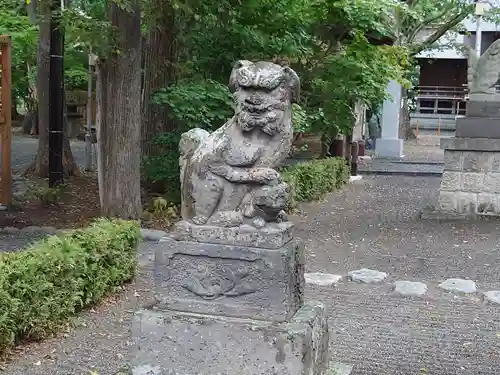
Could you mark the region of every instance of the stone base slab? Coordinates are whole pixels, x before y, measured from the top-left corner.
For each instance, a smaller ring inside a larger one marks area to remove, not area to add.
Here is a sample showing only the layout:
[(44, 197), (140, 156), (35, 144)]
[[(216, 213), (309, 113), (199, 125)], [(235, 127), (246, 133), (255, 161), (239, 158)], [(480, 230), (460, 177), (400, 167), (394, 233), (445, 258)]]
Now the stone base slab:
[(496, 93), (472, 93), (470, 94), (469, 95), (469, 101), (482, 102), (500, 102), (500, 94)]
[(323, 305), (311, 302), (303, 306), (289, 322), (279, 324), (268, 322), (202, 315), (148, 310), (139, 311), (134, 317), (132, 325), (132, 336), (133, 344), (130, 350), (130, 359), (133, 375), (153, 374), (158, 375), (227, 375), (231, 374), (246, 375), (326, 375), (329, 358), (328, 348), (329, 338), (328, 326)]
[(483, 117), (496, 118), (500, 118), (500, 101), (479, 101), (469, 100), (466, 105), (466, 109), (467, 117)]
[(303, 303), (304, 279), (304, 245), (298, 240), (294, 240), (279, 249), (266, 249), (250, 247), (180, 241), (170, 238), (164, 238), (155, 254), (154, 271), (154, 292), (160, 308), (187, 312), (278, 321), (285, 321), (293, 316)]
[(496, 152), (500, 152), (500, 139), (484, 138), (478, 138), (456, 137), (452, 137), (450, 138), (441, 138), (440, 143), (440, 148), (442, 149), (456, 151), (475, 151)]
[(500, 118), (482, 117), (466, 117), (464, 118), (457, 118), (456, 123), (456, 137), (469, 138), (487, 138), (500, 139)]
[(376, 144), (375, 153), (377, 157), (383, 157), (402, 158), (404, 157), (403, 150), (403, 140), (396, 138), (381, 138), (376, 140)]
[(174, 226), (174, 236), (179, 240), (230, 245), (236, 245), (275, 249), (280, 248), (293, 239), (293, 225), (291, 222), (271, 223), (262, 228), (255, 228), (249, 225), (243, 225), (235, 227), (221, 227), (206, 225), (196, 225), (185, 221), (181, 221)]

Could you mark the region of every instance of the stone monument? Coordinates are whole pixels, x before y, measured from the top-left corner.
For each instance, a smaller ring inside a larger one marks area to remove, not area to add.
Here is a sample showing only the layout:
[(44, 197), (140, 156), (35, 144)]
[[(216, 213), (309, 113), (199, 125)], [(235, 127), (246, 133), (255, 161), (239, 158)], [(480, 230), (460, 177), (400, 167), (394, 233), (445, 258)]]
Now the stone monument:
[(441, 140), (441, 146), (444, 150), (444, 169), (436, 212), (448, 218), (465, 218), (485, 216), (500, 216), (500, 96), (496, 91), (496, 86), (500, 73), (500, 40), (496, 40), (479, 59), (471, 49), (469, 56), (468, 79), (469, 98), (466, 109), (466, 116), (456, 119), (456, 132), (455, 137)]
[(211, 134), (201, 129), (192, 129), (183, 135), (179, 146), (181, 154), (182, 218), (171, 235), (160, 240), (161, 249), (156, 253), (154, 270), (156, 306), (136, 313), (133, 325), (134, 352), (131, 359), (134, 374), (179, 375), (201, 374), (205, 375), (228, 374), (249, 375), (266, 374), (287, 375), (300, 374), (323, 375), (328, 365), (328, 328), (323, 306), (319, 303), (304, 303), (304, 249), (300, 241), (293, 238), (292, 226), (284, 211), (291, 191), (275, 169), (288, 155), (292, 142), (292, 103), (299, 99), (299, 77), (292, 69), (267, 62), (238, 61), (232, 71), (229, 85), (236, 102), (235, 114), (226, 124)]

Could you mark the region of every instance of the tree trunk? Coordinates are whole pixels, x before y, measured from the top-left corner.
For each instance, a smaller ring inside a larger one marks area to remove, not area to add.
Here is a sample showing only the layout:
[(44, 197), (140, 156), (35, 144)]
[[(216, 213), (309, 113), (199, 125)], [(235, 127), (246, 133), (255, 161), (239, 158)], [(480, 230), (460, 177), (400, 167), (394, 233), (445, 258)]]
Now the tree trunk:
[[(34, 160), (27, 168), (26, 173), (33, 173), (46, 179), (49, 175), (49, 167), (48, 163), (49, 153), (49, 80), (50, 25), (49, 26), (50, 12), (49, 5), (44, 3), (39, 3), (41, 14), (39, 25), (40, 34), (37, 54), (37, 75), (36, 79), (37, 83), (38, 105), (38, 121), (33, 124), (38, 124), (38, 149)], [(64, 131), (63, 150), (63, 162), (64, 174), (68, 176), (80, 175), (80, 172), (74, 160), (67, 135), (67, 131)], [(67, 121), (65, 121), (65, 128), (67, 125)]]
[(407, 88), (401, 87), (401, 96), (403, 105), (400, 113), (399, 126), (399, 137), (404, 140), (415, 139), (416, 137), (411, 127), (410, 115), (409, 111), (408, 92)]
[(142, 107), (142, 156), (153, 156), (157, 151), (156, 147), (150, 143), (156, 135), (160, 133), (172, 131), (176, 128), (171, 119), (169, 119), (167, 106), (153, 104), (151, 98), (153, 94), (161, 88), (166, 87), (175, 82), (175, 65), (177, 57), (175, 21), (175, 14), (170, 2), (163, 0), (152, 0), (152, 9), (155, 13), (149, 23), (149, 27), (143, 48), (144, 58), (144, 81)]
[(141, 113), (140, 109), (141, 89), (141, 37), (139, 0), (130, 0), (130, 11), (121, 8), (114, 2), (110, 2), (109, 11), (110, 21), (116, 32), (117, 37), (116, 44), (117, 53), (110, 54), (107, 59), (99, 60), (97, 66), (97, 127), (98, 149), (98, 167), (99, 187), (102, 215), (110, 217), (118, 217), (126, 219), (139, 219), (141, 212), (140, 168), (141, 136)]

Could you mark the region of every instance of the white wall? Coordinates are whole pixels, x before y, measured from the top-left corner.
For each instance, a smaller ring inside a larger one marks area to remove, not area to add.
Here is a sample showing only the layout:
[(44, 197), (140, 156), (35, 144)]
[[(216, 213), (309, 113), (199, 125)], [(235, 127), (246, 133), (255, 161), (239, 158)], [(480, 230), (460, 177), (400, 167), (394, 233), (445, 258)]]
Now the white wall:
[[(459, 59), (466, 58), (462, 52), (458, 51), (454, 48), (448, 48), (446, 49), (433, 49), (424, 51), (416, 56), (419, 58), (452, 59)], [(468, 38), (464, 35), (450, 32), (443, 36), (441, 40), (440, 39), (441, 44), (453, 43), (460, 44), (468, 43)], [(483, 32), (500, 31), (500, 26), (490, 22), (481, 22), (481, 29)], [(463, 25), (468, 32), (476, 32), (476, 24), (475, 17), (472, 17), (464, 22)], [(421, 32), (421, 37), (416, 39), (423, 39), (432, 33), (433, 29), (427, 29)]]

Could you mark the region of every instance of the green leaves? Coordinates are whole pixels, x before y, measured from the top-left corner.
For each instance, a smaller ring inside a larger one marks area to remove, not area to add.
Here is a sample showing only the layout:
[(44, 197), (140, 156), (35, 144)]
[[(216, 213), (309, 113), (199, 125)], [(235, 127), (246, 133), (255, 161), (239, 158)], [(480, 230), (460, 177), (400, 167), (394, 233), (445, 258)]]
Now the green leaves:
[(234, 100), (227, 86), (212, 80), (207, 80), (195, 82), (190, 82), (186, 80), (178, 83), (177, 85), (162, 89), (153, 95), (152, 100), (155, 105), (165, 105), (169, 107), (172, 118), (184, 129), (190, 129), (195, 127), (199, 127), (213, 130), (219, 127), (233, 115), (234, 109)]
[(61, 236), (54, 236), (34, 244), (22, 252), (0, 254), (0, 351), (22, 340), (38, 340), (52, 333), (71, 316), (84, 307), (96, 302), (134, 276), (137, 262), (136, 251), (140, 238), (139, 226), (134, 222), (101, 219), (84, 230), (77, 230)]

